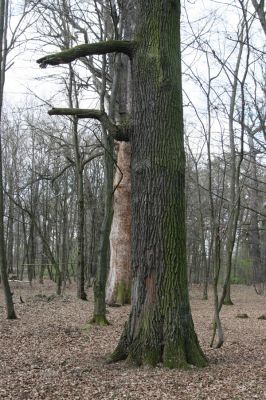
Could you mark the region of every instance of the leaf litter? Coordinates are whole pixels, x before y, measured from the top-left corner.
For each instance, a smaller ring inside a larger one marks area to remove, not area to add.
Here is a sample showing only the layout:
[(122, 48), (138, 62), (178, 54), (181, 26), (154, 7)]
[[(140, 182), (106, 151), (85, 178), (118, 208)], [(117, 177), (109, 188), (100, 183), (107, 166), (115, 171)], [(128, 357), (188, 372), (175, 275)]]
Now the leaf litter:
[[(68, 287), (63, 296), (54, 296), (55, 289), (52, 283), (46, 281), (44, 285), (34, 283), (32, 287), (25, 285), (13, 284), (14, 298), (18, 320), (12, 321), (5, 320), (3, 291), (0, 289), (0, 399), (21, 400), (43, 399), (48, 400), (98, 400), (145, 400), (149, 399), (186, 400), (237, 400), (266, 399), (266, 322), (257, 318), (265, 314), (266, 308), (265, 296), (258, 296), (251, 287), (237, 286), (232, 287), (233, 306), (224, 306), (222, 310), (222, 320), (226, 341), (221, 349), (210, 349), (209, 344), (212, 332), (213, 303), (211, 298), (207, 301), (201, 300), (201, 289), (196, 286), (190, 289), (191, 304), (195, 326), (202, 347), (209, 360), (209, 367), (202, 369), (192, 368), (186, 371), (172, 370), (164, 368), (133, 367), (124, 362), (106, 365), (105, 361), (116, 345), (130, 310), (129, 306), (116, 308), (108, 307), (108, 319), (112, 325), (104, 327), (88, 326), (93, 311), (92, 293), (89, 293), (89, 302), (84, 302), (75, 298), (75, 285)], [(247, 313), (249, 318), (236, 318), (237, 315)], [(20, 296), (24, 302), (20, 303)]]

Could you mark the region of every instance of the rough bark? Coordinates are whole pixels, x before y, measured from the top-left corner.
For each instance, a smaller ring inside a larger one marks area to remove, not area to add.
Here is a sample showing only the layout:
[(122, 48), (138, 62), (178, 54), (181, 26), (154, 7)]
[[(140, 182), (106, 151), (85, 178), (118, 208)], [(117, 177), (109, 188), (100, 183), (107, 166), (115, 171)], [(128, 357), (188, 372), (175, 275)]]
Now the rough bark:
[(131, 270), (131, 187), (130, 164), (131, 147), (129, 143), (122, 142), (118, 146), (118, 156), (117, 163), (118, 167), (114, 181), (114, 186), (116, 189), (114, 195), (114, 210), (112, 227), (110, 235), (110, 267), (106, 290), (106, 302), (109, 304), (117, 303), (122, 305), (130, 302)]
[(139, 41), (133, 61), (133, 109), (134, 133), (132, 137), (132, 207), (133, 259), (132, 310), (119, 343), (111, 358), (115, 360), (126, 358), (140, 364), (154, 365), (161, 362), (168, 367), (186, 367), (190, 364), (201, 366), (206, 365), (206, 359), (201, 350), (194, 330), (189, 303), (187, 283), (186, 255), (185, 208), (185, 158), (183, 140), (182, 100), (181, 79), (179, 19), (180, 5), (178, 1), (149, 1), (139, 1), (139, 29), (137, 36)]

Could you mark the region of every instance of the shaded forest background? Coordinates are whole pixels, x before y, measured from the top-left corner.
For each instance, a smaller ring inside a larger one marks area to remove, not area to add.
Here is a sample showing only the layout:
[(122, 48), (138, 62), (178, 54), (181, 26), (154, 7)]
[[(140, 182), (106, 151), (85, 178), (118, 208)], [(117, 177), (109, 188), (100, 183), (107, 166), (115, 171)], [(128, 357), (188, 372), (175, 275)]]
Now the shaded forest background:
[[(213, 280), (214, 233), (212, 229), (212, 220), (219, 228), (221, 239), (219, 282), (224, 282), (229, 262), (228, 253), (232, 252), (231, 282), (253, 284), (258, 292), (262, 292), (266, 274), (265, 157), (265, 47), (258, 17), (251, 2), (237, 2), (233, 5), (209, 2), (210, 9), (202, 9), (200, 16), (194, 15), (193, 7), (187, 4), (183, 10), (182, 30), (184, 97), (187, 164), (186, 177), (188, 272), (190, 283), (202, 283), (206, 295), (206, 285)], [(95, 277), (98, 263), (100, 229), (103, 217), (105, 196), (104, 185), (106, 178), (103, 159), (104, 143), (101, 123), (90, 120), (75, 121), (65, 117), (48, 117), (47, 108), (70, 104), (81, 107), (99, 103), (103, 78), (106, 86), (105, 107), (109, 107), (116, 64), (122, 61), (111, 55), (106, 58), (104, 69), (102, 56), (90, 56), (68, 66), (47, 71), (41, 79), (51, 83), (51, 98), (40, 100), (37, 92), (28, 96), (18, 109), (4, 103), (2, 123), (4, 190), (4, 221), (7, 255), (8, 273), (20, 279), (55, 279), (60, 271), (64, 287), (67, 280), (76, 279), (78, 250), (78, 229), (80, 192), (78, 186), (78, 168), (82, 169), (84, 213), (84, 271), (86, 284), (90, 285)], [(18, 17), (14, 18), (13, 13), (24, 19), (17, 28), (13, 28), (13, 37), (8, 31), (7, 62), (5, 68), (12, 71), (14, 55), (22, 48), (36, 48), (37, 52), (53, 51), (72, 47), (76, 44), (126, 34), (125, 15), (133, 6), (131, 2), (118, 4), (112, 2), (38, 1), (21, 3), (23, 14), (19, 5), (9, 4), (9, 18), (16, 25)], [(116, 98), (115, 113), (122, 114)], [(113, 168), (117, 169), (115, 152), (112, 156)]]

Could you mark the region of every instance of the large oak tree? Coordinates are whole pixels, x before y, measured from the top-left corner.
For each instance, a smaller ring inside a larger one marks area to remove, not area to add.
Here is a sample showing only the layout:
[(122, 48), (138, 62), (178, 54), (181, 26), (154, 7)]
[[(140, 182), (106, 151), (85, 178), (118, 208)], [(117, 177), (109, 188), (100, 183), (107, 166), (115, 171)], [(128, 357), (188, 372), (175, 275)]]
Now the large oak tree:
[[(126, 358), (140, 364), (155, 365), (160, 362), (169, 367), (185, 367), (189, 364), (205, 366), (207, 362), (198, 342), (194, 329), (189, 302), (187, 279), (186, 255), (185, 206), (185, 159), (183, 135), (180, 39), (180, 0), (137, 0), (138, 22), (134, 41), (110, 41), (83, 45), (41, 58), (37, 61), (42, 67), (70, 62), (78, 58), (93, 54), (105, 54), (109, 52), (123, 52), (131, 58), (133, 87), (132, 122), (131, 130), (125, 125), (132, 147), (132, 160), (131, 164), (132, 182), (132, 310), (117, 347), (110, 359), (114, 361)], [(111, 124), (111, 133), (119, 134), (120, 139), (124, 138), (122, 133), (123, 127), (114, 128), (112, 121), (107, 121), (106, 115), (102, 116), (95, 113), (96, 118)]]

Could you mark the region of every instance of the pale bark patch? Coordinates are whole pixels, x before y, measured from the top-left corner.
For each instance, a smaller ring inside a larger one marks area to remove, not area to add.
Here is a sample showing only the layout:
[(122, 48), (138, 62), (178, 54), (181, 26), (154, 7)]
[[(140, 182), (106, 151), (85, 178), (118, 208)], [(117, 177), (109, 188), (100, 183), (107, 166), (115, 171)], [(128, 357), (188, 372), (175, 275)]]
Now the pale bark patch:
[[(130, 144), (125, 142), (118, 143), (118, 150), (117, 163), (118, 167), (115, 175), (114, 184), (114, 188), (116, 188), (114, 195), (114, 209), (113, 220), (110, 237), (110, 269), (107, 283), (106, 294), (106, 301), (108, 304), (117, 303), (124, 303), (129, 301), (130, 294), (131, 274), (131, 180), (130, 167), (131, 151)], [(122, 289), (124, 294), (119, 293)]]

